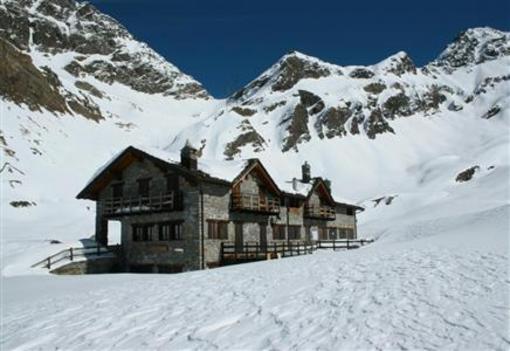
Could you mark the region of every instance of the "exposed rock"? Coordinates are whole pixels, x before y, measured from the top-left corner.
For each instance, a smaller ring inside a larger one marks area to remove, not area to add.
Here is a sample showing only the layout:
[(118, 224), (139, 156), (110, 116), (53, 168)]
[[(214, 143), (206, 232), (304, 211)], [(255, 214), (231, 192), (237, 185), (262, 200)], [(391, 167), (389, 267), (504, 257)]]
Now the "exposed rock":
[(32, 110), (38, 110), (44, 108), (52, 112), (58, 112), (63, 113), (68, 111), (64, 97), (60, 93), (58, 83), (46, 71), (46, 75), (35, 66), (29, 56), (19, 51), (11, 44), (0, 38), (0, 95), (18, 104), (25, 104)]
[(308, 115), (306, 107), (303, 104), (299, 103), (290, 115), (282, 121), (282, 124), (289, 120), (291, 121), (287, 128), (288, 135), (283, 139), (283, 144), (282, 151), (285, 152), (291, 149), (291, 148), (297, 151), (297, 144), (298, 144), (304, 141), (309, 141), (311, 137), (309, 132), (308, 125)]
[(293, 54), (288, 55), (281, 61), (277, 78), (272, 87), (272, 91), (284, 91), (290, 89), (300, 80), (306, 78), (312, 78), (316, 79), (328, 76), (331, 74), (328, 68), (322, 67), (319, 63), (310, 61), (303, 58), (299, 55)]
[(76, 87), (82, 90), (84, 90), (95, 96), (99, 98), (103, 98), (103, 93), (91, 84), (87, 82), (83, 81), (76, 81), (75, 84)]
[(417, 70), (415, 65), (411, 58), (407, 54), (403, 53), (398, 56), (392, 57), (391, 60), (391, 65), (387, 71), (394, 74), (398, 76), (402, 76), (403, 74), (408, 73), (416, 74)]
[(271, 112), (277, 108), (282, 106), (286, 105), (286, 101), (284, 100), (282, 101), (280, 101), (273, 104), (265, 107), (263, 108), (266, 113)]
[(349, 75), (351, 78), (366, 79), (372, 78), (374, 76), (374, 72), (371, 71), (371, 70), (364, 68), (356, 68), (358, 69), (354, 69)]
[(224, 156), (225, 154), (227, 160), (232, 160), (234, 156), (240, 153), (243, 146), (250, 145), (257, 152), (262, 151), (264, 148), (265, 141), (256, 131), (253, 127), (248, 120), (243, 120), (243, 122), (237, 127), (242, 133), (236, 137), (233, 141), (227, 144), (224, 151)]
[(480, 166), (476, 165), (476, 166), (471, 167), (459, 173), (456, 177), (456, 181), (459, 182), (466, 182), (470, 180), (471, 180), (475, 173), (476, 172), (480, 170)]
[(459, 111), (463, 109), (463, 106), (456, 103), (457, 102), (452, 101), (448, 106), (448, 110), (453, 111)]
[(383, 105), (383, 113), (384, 117), (393, 119), (397, 116), (408, 116), (412, 114), (412, 111), (410, 107), (410, 98), (403, 93), (399, 94), (391, 97), (386, 100)]
[(30, 201), (21, 200), (19, 201), (12, 201), (9, 203), (12, 207), (19, 208), (23, 208), (35, 206), (37, 205), (36, 202)]
[(363, 88), (366, 92), (374, 94), (379, 94), (386, 89), (386, 85), (383, 83), (375, 82), (367, 85)]
[(455, 39), (439, 57), (438, 59), (431, 63), (431, 66), (441, 67), (449, 73), (458, 68), (481, 63), (492, 60), (502, 56), (510, 56), (510, 34), (491, 28), (486, 27), (484, 28), (476, 28), (470, 29), (458, 35)]
[(252, 109), (239, 107), (240, 106), (236, 106), (232, 108), (231, 111), (233, 111), (240, 115), (247, 117), (254, 115), (257, 111)]
[(501, 107), (497, 104), (493, 106), (482, 116), (482, 118), (487, 119), (489, 119), (493, 117), (498, 114), (501, 110)]
[(325, 105), (322, 99), (318, 96), (308, 91), (302, 90), (298, 90), (298, 91), (300, 98), (301, 103), (307, 108), (311, 108), (309, 112), (312, 116), (313, 115), (318, 113), (324, 109)]
[(315, 127), (321, 140), (325, 136), (328, 138), (332, 138), (336, 136), (344, 136), (346, 133), (345, 124), (352, 114), (352, 112), (349, 108), (343, 107), (333, 107), (326, 110), (316, 121)]
[(387, 132), (394, 133), (394, 131), (388, 123), (383, 117), (380, 109), (374, 109), (371, 113), (368, 119), (366, 126), (365, 125), (367, 136), (371, 139), (375, 139), (377, 134), (382, 134)]
[(423, 110), (427, 111), (431, 109), (437, 110), (441, 104), (447, 100), (446, 96), (445, 95), (441, 93), (441, 89), (438, 85), (434, 85), (430, 87), (429, 91), (424, 94), (422, 104), (423, 102), (423, 107), (422, 105)]
[(27, 1), (4, 1), (0, 11), (0, 36), (22, 50), (28, 50), (30, 27), (32, 31), (31, 46), (37, 50), (48, 53), (75, 52), (84, 57), (88, 55), (97, 55), (96, 61), (79, 64), (75, 59), (65, 69), (75, 76), (82, 74), (89, 74), (106, 83), (119, 82), (139, 91), (152, 94), (158, 93), (173, 96), (177, 99), (194, 98), (210, 98), (200, 84), (184, 74), (143, 43), (136, 42), (126, 29), (112, 18), (100, 12), (89, 3), (70, 0), (42, 0), (37, 2)]

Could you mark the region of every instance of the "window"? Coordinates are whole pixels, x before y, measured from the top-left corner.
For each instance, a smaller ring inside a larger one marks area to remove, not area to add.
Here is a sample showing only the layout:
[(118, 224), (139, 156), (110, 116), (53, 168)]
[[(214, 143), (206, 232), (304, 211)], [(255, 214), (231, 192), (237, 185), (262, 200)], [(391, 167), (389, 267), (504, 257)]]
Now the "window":
[(293, 225), (288, 227), (288, 236), (289, 240), (296, 240), (301, 238), (301, 228), (302, 227)]
[(285, 230), (285, 226), (283, 225), (273, 225), (273, 240), (284, 240), (286, 239)]
[(346, 234), (347, 239), (352, 239), (356, 238), (354, 236), (354, 230), (351, 228), (346, 228), (344, 229)]
[(211, 239), (218, 239), (227, 240), (228, 238), (228, 221), (208, 220), (208, 238)]
[(133, 226), (133, 241), (152, 241), (153, 231), (154, 225), (152, 224), (136, 224), (134, 225)]
[(169, 241), (182, 240), (182, 228), (181, 223), (183, 222), (168, 222), (164, 223), (159, 224), (159, 240), (162, 241)]
[(123, 183), (114, 183), (116, 184), (112, 184), (112, 190), (113, 198), (119, 198), (123, 197)]
[(329, 237), (332, 241), (333, 240), (337, 239), (337, 228), (329, 228)]
[(327, 228), (325, 227), (320, 227), (318, 228), (319, 236), (319, 240), (326, 240), (328, 239), (328, 235)]
[(354, 215), (354, 209), (350, 207), (349, 206), (346, 210), (346, 214), (352, 216)]
[(149, 196), (149, 190), (150, 178), (145, 178), (143, 179), (139, 179), (138, 182), (138, 193), (140, 196), (147, 197)]

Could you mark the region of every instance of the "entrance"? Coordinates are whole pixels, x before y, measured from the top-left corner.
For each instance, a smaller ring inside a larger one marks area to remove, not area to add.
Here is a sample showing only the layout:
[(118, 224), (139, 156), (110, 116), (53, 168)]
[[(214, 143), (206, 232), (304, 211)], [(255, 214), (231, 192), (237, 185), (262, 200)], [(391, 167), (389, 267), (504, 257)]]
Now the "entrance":
[(241, 222), (237, 222), (236, 224), (235, 222), (235, 251), (239, 253), (243, 251), (243, 225)]

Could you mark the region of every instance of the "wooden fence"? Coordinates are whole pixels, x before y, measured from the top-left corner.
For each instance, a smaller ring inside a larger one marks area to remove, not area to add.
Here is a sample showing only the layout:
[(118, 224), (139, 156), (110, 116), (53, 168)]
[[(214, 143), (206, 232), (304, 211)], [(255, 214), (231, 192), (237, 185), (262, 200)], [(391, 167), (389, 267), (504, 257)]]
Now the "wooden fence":
[(220, 257), (222, 263), (226, 264), (244, 261), (253, 261), (310, 254), (320, 249), (330, 249), (334, 250), (347, 249), (355, 249), (373, 242), (373, 240), (357, 239), (340, 239), (336, 240), (323, 240), (308, 242), (276, 242), (265, 245), (258, 243), (246, 243), (242, 245), (236, 245), (235, 243), (221, 242)]
[(95, 245), (96, 246), (80, 247), (72, 247), (63, 250), (42, 260), (35, 263), (30, 267), (36, 267), (40, 266), (49, 269), (56, 264), (65, 260), (67, 260), (71, 262), (78, 258), (83, 257), (91, 258), (106, 257), (111, 257), (111, 255), (118, 251), (120, 245), (107, 246)]

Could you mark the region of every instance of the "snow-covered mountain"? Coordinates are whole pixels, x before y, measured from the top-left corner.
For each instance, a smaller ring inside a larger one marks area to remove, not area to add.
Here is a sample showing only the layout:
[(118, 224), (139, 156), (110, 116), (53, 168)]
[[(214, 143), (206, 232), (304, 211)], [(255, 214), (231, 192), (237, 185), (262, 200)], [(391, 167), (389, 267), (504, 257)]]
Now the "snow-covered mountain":
[(123, 26), (88, 3), (71, 0), (0, 0), (0, 141), (1, 193), (1, 223), (3, 255), (16, 257), (17, 250), (5, 244), (12, 240), (30, 243), (32, 239), (41, 242), (48, 239), (71, 240), (90, 236), (93, 228), (91, 219), (94, 215), (89, 203), (81, 202), (73, 198), (98, 166), (121, 149), (131, 144), (143, 144), (157, 147), (166, 145), (178, 131), (212, 112), (217, 103), (198, 82), (181, 71), (143, 43), (136, 41)]
[(294, 51), (284, 56), (256, 79), (230, 97), (216, 113), (198, 124), (190, 127), (191, 132), (201, 127), (203, 133), (183, 132), (177, 140), (177, 146), (185, 139), (191, 138), (197, 143), (202, 143), (206, 153), (229, 159), (242, 156), (242, 151), (260, 152), (265, 149), (279, 149), (284, 152), (300, 150), (300, 146), (308, 142), (340, 138), (350, 135), (364, 135), (373, 140), (382, 134), (395, 132), (395, 126), (401, 117), (440, 118), (449, 114), (468, 115), (474, 112), (481, 118), (490, 118), (498, 114), (507, 103), (507, 90), (500, 88), (507, 86), (510, 79), (509, 65), (510, 59), (510, 34), (490, 28), (474, 28), (461, 34), (431, 63), (419, 69), (405, 52), (400, 52), (372, 66), (337, 66)]
[(31, 253), (49, 245), (46, 240), (72, 241), (93, 235), (94, 215), (92, 203), (75, 200), (75, 195), (99, 166), (124, 147), (133, 144), (177, 150), (188, 140), (202, 148), (202, 157), (227, 160), (254, 156), (278, 170), (276, 176), (281, 183), (298, 175), (299, 166), (306, 160), (312, 164), (312, 173), (330, 178), (335, 193), (368, 209), (360, 218), (363, 235), (379, 236), (400, 225), (406, 227), (414, 221), (433, 219), (446, 214), (461, 215), (468, 211), (484, 211), (508, 205), (510, 72), (510, 34), (489, 28), (469, 29), (454, 40), (436, 60), (421, 68), (416, 67), (409, 56), (402, 51), (373, 66), (337, 66), (297, 52), (287, 54), (252, 82), (227, 99), (213, 99), (200, 84), (133, 37), (121, 24), (88, 4), (69, 0), (0, 0), (0, 98), (1, 192), (1, 223), (4, 266), (19, 259), (22, 253)]

